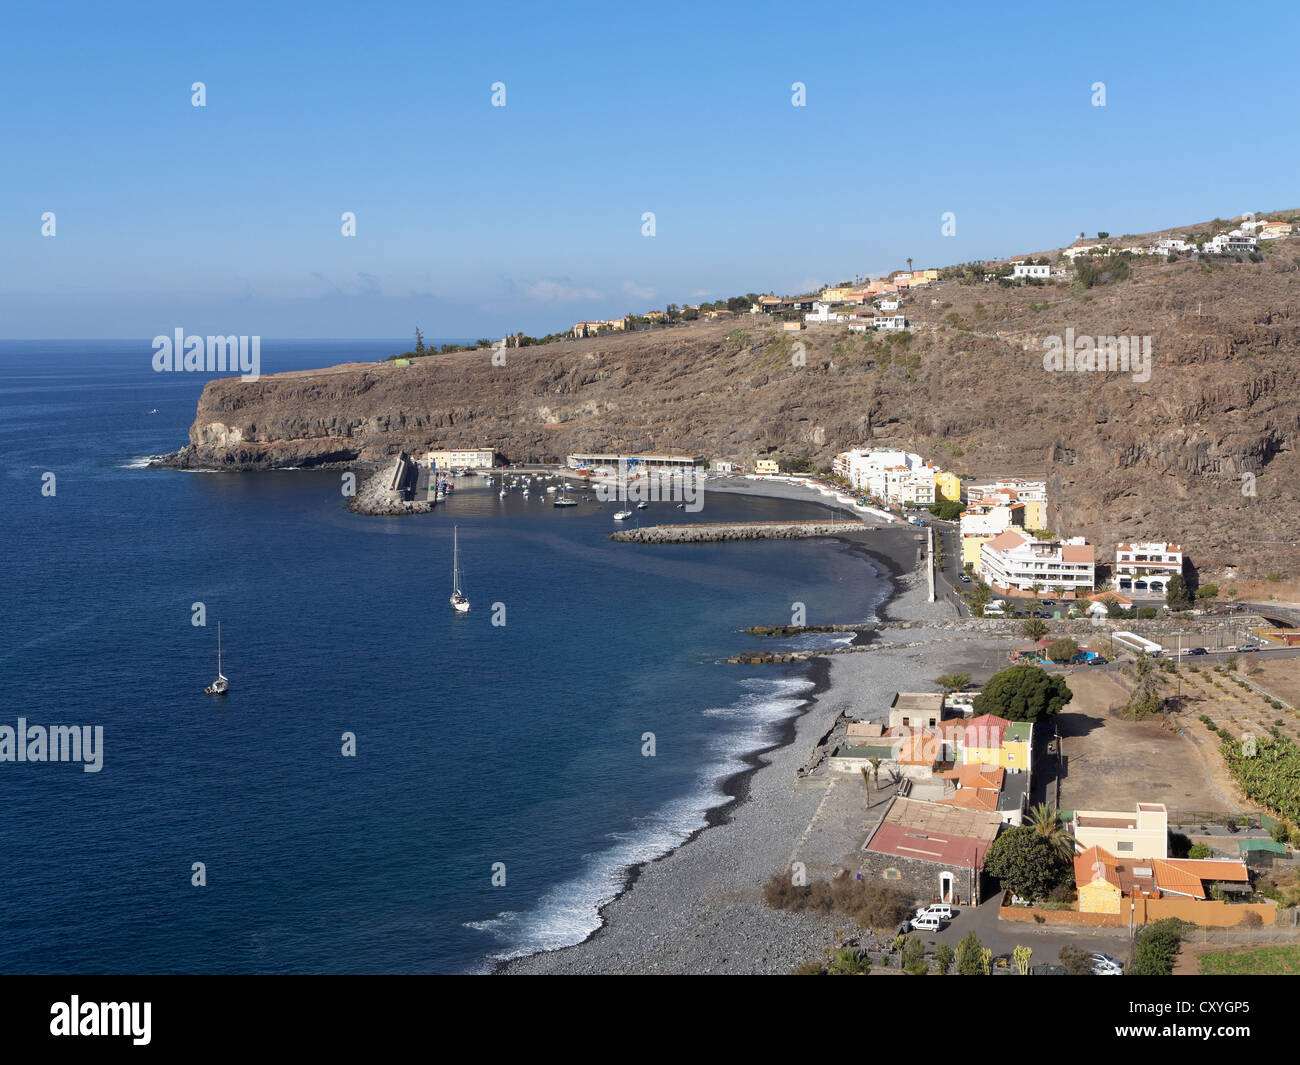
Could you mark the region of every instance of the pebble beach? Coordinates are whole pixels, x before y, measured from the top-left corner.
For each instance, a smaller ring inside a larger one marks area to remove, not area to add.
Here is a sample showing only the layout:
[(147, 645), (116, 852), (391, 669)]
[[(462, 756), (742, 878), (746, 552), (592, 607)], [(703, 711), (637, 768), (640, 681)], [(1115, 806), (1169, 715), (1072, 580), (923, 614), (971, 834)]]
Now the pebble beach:
[[(814, 687), (805, 706), (786, 725), (777, 745), (752, 757), (752, 768), (729, 780), (726, 790), (733, 800), (709, 812), (709, 824), (674, 851), (632, 871), (628, 888), (601, 909), (602, 925), (581, 944), (504, 962), (496, 971), (507, 974), (785, 974), (803, 962), (819, 958), (848, 922), (842, 917), (792, 913), (769, 908), (762, 902), (762, 885), (772, 874), (785, 870), (827, 792), (824, 787), (797, 787), (795, 774), (843, 710), (856, 717), (882, 719), (894, 691), (910, 689), (949, 669), (955, 653), (944, 631), (924, 624), (953, 617), (951, 605), (927, 602), (924, 582), (912, 568), (916, 548), (907, 537), (892, 537), (887, 551), (863, 547), (876, 563), (889, 569), (895, 581), (895, 595), (881, 610), (883, 620), (910, 621), (907, 629), (885, 628), (870, 635), (870, 651), (814, 658), (808, 666)], [(862, 787), (852, 779), (843, 786)]]

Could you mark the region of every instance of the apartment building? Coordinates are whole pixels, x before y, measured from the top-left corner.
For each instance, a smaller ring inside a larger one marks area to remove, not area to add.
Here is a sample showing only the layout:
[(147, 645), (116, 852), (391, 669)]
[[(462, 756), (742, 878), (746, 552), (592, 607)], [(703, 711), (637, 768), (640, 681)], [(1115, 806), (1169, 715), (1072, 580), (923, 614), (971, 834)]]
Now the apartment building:
[(978, 572), (997, 594), (1013, 595), (1058, 594), (1068, 597), (1078, 597), (1095, 589), (1095, 550), (1081, 537), (1059, 540), (1040, 540), (1017, 530), (1007, 530), (981, 546)]
[(1024, 506), (1024, 529), (1047, 529), (1046, 506), (1046, 482), (1009, 479), (986, 484), (968, 486), (966, 492), (968, 504), (1021, 502)]
[(1114, 570), (1117, 590), (1126, 593), (1144, 593), (1163, 595), (1167, 590), (1169, 577), (1183, 572), (1183, 552), (1180, 545), (1162, 542), (1122, 542), (1117, 544)]

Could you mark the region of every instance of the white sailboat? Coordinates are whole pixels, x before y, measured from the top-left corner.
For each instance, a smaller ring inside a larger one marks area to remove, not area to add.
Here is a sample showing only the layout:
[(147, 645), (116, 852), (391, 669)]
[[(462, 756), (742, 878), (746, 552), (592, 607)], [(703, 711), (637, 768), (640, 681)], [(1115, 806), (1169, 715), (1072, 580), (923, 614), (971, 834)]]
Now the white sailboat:
[(625, 509), (619, 511), (614, 514), (614, 521), (620, 521), (625, 520), (633, 515), (633, 511), (629, 509)]
[(470, 603), (467, 597), (462, 593), (461, 588), (458, 549), (458, 529), (454, 526), (453, 543), (453, 591), (450, 597), (450, 603), (457, 612), (468, 612), (470, 608)]
[(213, 683), (205, 688), (205, 693), (211, 695), (223, 695), (227, 693), (229, 685), (228, 679), (222, 671), (221, 623), (219, 620), (218, 627), (218, 674)]

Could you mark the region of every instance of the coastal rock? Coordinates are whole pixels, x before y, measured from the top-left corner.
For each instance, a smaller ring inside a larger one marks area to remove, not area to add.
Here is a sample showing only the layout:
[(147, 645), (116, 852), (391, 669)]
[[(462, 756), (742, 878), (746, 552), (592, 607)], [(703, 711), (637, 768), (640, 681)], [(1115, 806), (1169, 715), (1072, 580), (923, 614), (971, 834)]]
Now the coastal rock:
[[(509, 350), (506, 366), (494, 366), (488, 350), (425, 357), (410, 363), (357, 364), (266, 376), (253, 383), (222, 377), (204, 387), (187, 447), (160, 461), (171, 466), (228, 470), (380, 464), (401, 449), (417, 455), (429, 447), (491, 446), (514, 462), (553, 462), (574, 451), (665, 450), (748, 464), (759, 454), (826, 465), (838, 450), (870, 444), (914, 449), (967, 479), (992, 473), (1047, 478), (1049, 527), (1086, 536), (1105, 551), (1122, 539), (1180, 541), (1204, 576), (1232, 564), (1245, 576), (1300, 571), (1300, 545), (1290, 525), (1300, 501), (1300, 377), (1291, 366), (1300, 343), (1295, 266), (1279, 247), (1263, 263), (1138, 265), (1131, 281), (1092, 288), (1084, 299), (1064, 284), (1021, 288), (939, 284), (908, 306), (909, 333), (891, 338), (851, 335), (843, 325), (815, 326), (800, 334), (807, 365), (791, 365), (789, 337), (767, 318), (705, 323)], [(1144, 335), (1152, 339), (1151, 377), (1145, 383), (1123, 372), (1049, 374), (1042, 365), (1042, 339), (1063, 335), (1067, 326), (1079, 335)]]

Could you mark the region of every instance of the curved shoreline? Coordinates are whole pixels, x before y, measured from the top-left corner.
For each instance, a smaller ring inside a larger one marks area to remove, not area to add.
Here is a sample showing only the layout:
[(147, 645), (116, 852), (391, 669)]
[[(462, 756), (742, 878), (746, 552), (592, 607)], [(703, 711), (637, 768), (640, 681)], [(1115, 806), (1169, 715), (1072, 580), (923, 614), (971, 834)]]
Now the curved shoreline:
[[(801, 674), (814, 684), (794, 712), (779, 723), (776, 736), (767, 745), (737, 757), (744, 766), (717, 782), (724, 798), (704, 811), (705, 824), (693, 830), (686, 838), (656, 857), (628, 866), (621, 889), (597, 908), (598, 925), (577, 943), (494, 962), (488, 971), (492, 975), (524, 975), (527, 966), (545, 958), (556, 959), (607, 941), (614, 934), (616, 917), (611, 911), (627, 899), (654, 867), (660, 866), (702, 839), (707, 831), (732, 824), (747, 804), (761, 769), (772, 768), (771, 754), (789, 749), (799, 737), (799, 727), (820, 705), (831, 688), (831, 660), (822, 654), (810, 658)], [(884, 585), (885, 593), (873, 608), (880, 621), (890, 617), (889, 609), (903, 592), (903, 577), (909, 571), (899, 549), (904, 543), (908, 552), (916, 551), (910, 537), (892, 537), (889, 546), (865, 543), (854, 535), (825, 536), (846, 545), (852, 554), (864, 559)], [(854, 633), (853, 644), (868, 645), (879, 635), (866, 627)], [(791, 499), (783, 493), (775, 498)]]

